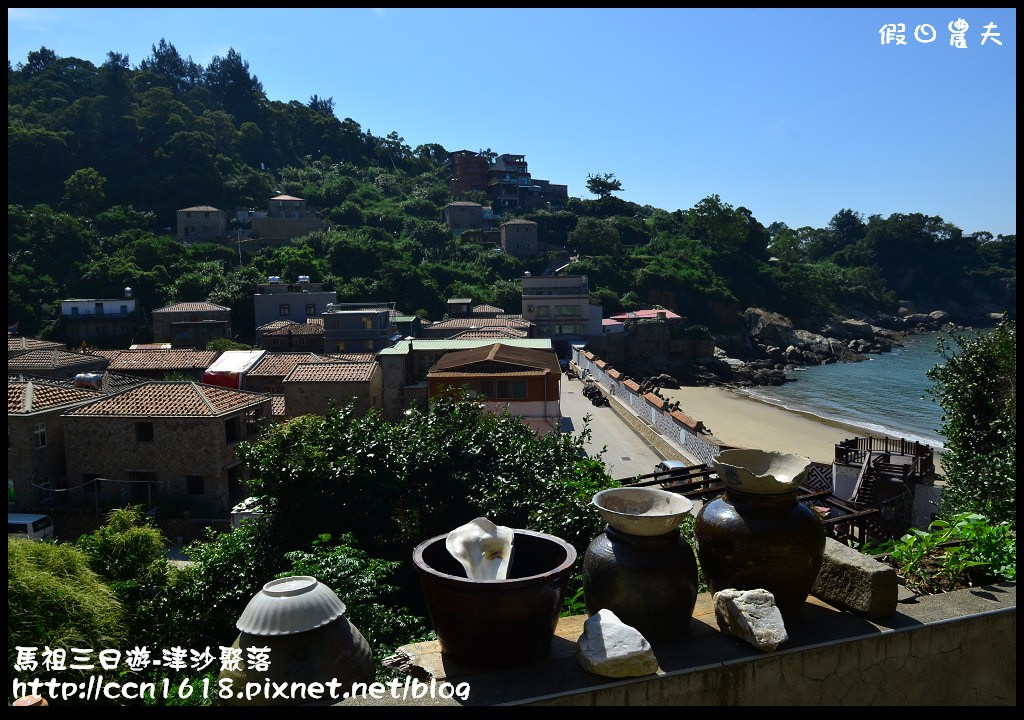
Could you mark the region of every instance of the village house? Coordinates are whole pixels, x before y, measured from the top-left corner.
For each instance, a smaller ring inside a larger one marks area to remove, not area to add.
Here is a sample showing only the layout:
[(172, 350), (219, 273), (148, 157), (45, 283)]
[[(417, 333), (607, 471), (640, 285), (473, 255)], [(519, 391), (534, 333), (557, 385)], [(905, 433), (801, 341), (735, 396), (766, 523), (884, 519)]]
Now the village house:
[(326, 415), (332, 407), (340, 407), (352, 402), (356, 413), (361, 414), (372, 408), (381, 409), (383, 396), (381, 368), (377, 362), (319, 362), (319, 363), (298, 363), (283, 381), (285, 410), (288, 417), (310, 414)]
[(227, 212), (211, 206), (201, 205), (182, 209), (176, 211), (177, 231), (177, 239), (189, 242), (223, 239), (226, 235), (227, 229)]
[(218, 358), (219, 351), (212, 351), (189, 349), (173, 349), (167, 350), (147, 349), (129, 350), (120, 351), (110, 363), (109, 369), (114, 372), (126, 373), (153, 380), (160, 380), (173, 376), (177, 379), (185, 378), (201, 382), (204, 371)]
[(63, 413), (95, 401), (103, 396), (98, 391), (75, 388), (42, 380), (8, 379), (8, 479), (9, 509), (19, 512), (29, 512), (52, 504), (54, 491), (65, 488), (67, 475)]
[(305, 199), (289, 195), (283, 194), (271, 198), (268, 202), (266, 215), (262, 217), (252, 217), (251, 222), (252, 236), (263, 243), (282, 244), (293, 238), (323, 229), (323, 224), (314, 211), (308, 207)]
[(322, 317), (308, 318), (306, 323), (285, 323), (275, 328), (260, 333), (261, 346), (265, 349), (276, 352), (322, 352), (324, 348), (324, 326)]
[(560, 389), (561, 369), (555, 352), (549, 349), (521, 348), (496, 343), (488, 346), (448, 353), (432, 366), (427, 375), (429, 397), (433, 398), (464, 387), (470, 396), (483, 399), (486, 409), (496, 412), (507, 410), (537, 432), (544, 433), (559, 427), (561, 418), (560, 407)]
[(81, 373), (101, 372), (108, 367), (109, 361), (105, 357), (60, 349), (39, 349), (20, 353), (8, 359), (8, 373), (29, 375), (42, 378), (65, 379), (73, 378)]
[(261, 361), (242, 378), (242, 389), (250, 391), (284, 396), (284, 380), (298, 364), (333, 363), (339, 362), (362, 363), (374, 362), (373, 353), (361, 353), (328, 355), (310, 352), (289, 352), (285, 353), (267, 352)]
[(500, 227), (501, 247), (504, 252), (519, 257), (532, 257), (538, 255), (538, 227), (537, 223), (529, 220), (516, 218), (504, 223)]
[(253, 297), (255, 321), (256, 328), (260, 328), (276, 322), (288, 321), (298, 323), (307, 323), (310, 318), (317, 318), (332, 304), (336, 302), (336, 291), (323, 291), (323, 284), (311, 282), (309, 276), (299, 276), (298, 281), (294, 283), (286, 283), (278, 276), (269, 276), (266, 283), (258, 284), (257, 292)]
[(165, 496), (181, 496), (193, 501), (196, 511), (226, 514), (230, 507), (248, 495), (244, 470), (235, 452), (240, 441), (255, 439), (272, 412), (270, 396), (189, 382), (151, 382), (67, 412), (63, 415), (68, 476), (72, 503), (92, 505), (140, 503), (151, 509)]
[(61, 333), (67, 343), (74, 346), (83, 345), (95, 346), (112, 345), (125, 346), (148, 338), (150, 333), (144, 310), (130, 287), (126, 287), (122, 298), (61, 299), (61, 314), (60, 321)]
[(158, 343), (170, 343), (172, 347), (191, 347), (202, 349), (213, 339), (232, 339), (231, 320), (231, 308), (207, 302), (183, 302), (157, 309), (152, 312), (153, 340)]
[(8, 335), (8, 357), (10, 358), (16, 355), (23, 354), (32, 350), (67, 350), (66, 343), (19, 336)]
[(428, 399), (428, 389), (427, 376), (430, 370), (439, 360), (450, 352), (477, 348), (498, 343), (512, 347), (551, 350), (553, 346), (550, 339), (511, 338), (507, 339), (482, 338), (478, 339), (446, 339), (440, 340), (416, 338), (407, 338), (377, 353), (376, 360), (380, 364), (383, 377), (383, 417), (388, 420), (399, 420), (406, 409), (413, 404), (425, 405)]
[(324, 351), (330, 353), (377, 352), (392, 345), (401, 338), (392, 318), (399, 315), (394, 308), (394, 303), (342, 303), (329, 305), (323, 313), (324, 327)]

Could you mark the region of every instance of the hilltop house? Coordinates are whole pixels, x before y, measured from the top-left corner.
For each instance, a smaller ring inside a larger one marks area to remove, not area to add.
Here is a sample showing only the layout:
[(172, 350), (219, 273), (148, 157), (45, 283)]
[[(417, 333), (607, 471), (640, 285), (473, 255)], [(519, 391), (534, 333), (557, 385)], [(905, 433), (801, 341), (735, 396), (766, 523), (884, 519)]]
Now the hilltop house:
[(227, 212), (211, 206), (201, 205), (178, 210), (176, 214), (178, 239), (185, 241), (200, 241), (220, 239), (226, 237), (227, 227)]

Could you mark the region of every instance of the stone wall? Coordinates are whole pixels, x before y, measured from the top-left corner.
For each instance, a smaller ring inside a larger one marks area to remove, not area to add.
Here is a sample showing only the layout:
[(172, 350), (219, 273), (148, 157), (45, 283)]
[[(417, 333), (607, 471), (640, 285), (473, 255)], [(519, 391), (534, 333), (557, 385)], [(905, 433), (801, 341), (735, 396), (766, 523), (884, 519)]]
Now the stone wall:
[[(609, 397), (612, 406), (635, 431), (654, 445), (665, 458), (682, 460), (697, 464), (708, 464), (722, 449), (722, 444), (711, 435), (704, 432), (702, 423), (677, 410), (669, 411), (666, 407), (665, 401), (651, 393), (641, 394), (639, 387), (634, 381), (622, 379), (622, 374), (589, 351), (574, 348), (574, 361), (581, 370), (588, 371)], [(682, 448), (685, 455), (681, 457), (678, 448)], [(622, 409), (616, 407), (616, 403), (621, 403)]]

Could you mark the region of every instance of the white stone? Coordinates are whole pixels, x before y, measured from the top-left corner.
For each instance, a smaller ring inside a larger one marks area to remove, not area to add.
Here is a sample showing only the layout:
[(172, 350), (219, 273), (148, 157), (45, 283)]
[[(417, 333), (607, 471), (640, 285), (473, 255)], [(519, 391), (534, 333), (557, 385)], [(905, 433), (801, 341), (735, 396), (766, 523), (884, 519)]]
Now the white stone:
[(650, 644), (638, 630), (625, 624), (611, 610), (603, 609), (585, 621), (583, 634), (579, 638), (577, 646), (577, 659), (585, 670), (598, 675), (615, 678), (648, 675), (658, 671), (659, 666)]
[(764, 589), (740, 590), (730, 588), (715, 593), (713, 597), (716, 617), (719, 626), (723, 633), (737, 637), (766, 652), (772, 651), (788, 639), (782, 616), (776, 605), (773, 594)]

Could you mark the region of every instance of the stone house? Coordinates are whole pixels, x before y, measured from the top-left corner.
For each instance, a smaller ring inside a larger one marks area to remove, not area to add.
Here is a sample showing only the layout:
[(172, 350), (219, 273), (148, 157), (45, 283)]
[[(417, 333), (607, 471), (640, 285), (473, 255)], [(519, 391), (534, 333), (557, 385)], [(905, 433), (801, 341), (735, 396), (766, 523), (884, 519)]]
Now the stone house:
[(242, 390), (279, 395), (284, 395), (283, 381), (300, 363), (305, 364), (347, 362), (366, 363), (373, 362), (373, 353), (328, 355), (309, 352), (267, 352), (261, 361), (242, 378)]
[(251, 221), (252, 235), (260, 240), (272, 243), (285, 242), (293, 238), (323, 229), (323, 224), (313, 211), (307, 207), (307, 201), (303, 198), (287, 195), (279, 195), (268, 200), (266, 217), (253, 217)]
[(67, 350), (66, 343), (25, 337), (8, 335), (8, 357), (23, 354), (32, 350)]
[(81, 373), (101, 372), (108, 367), (109, 362), (106, 357), (60, 349), (39, 349), (21, 353), (8, 359), (8, 374), (21, 374), (61, 380), (72, 378)]
[(190, 349), (172, 349), (168, 350), (146, 349), (120, 351), (110, 363), (109, 371), (124, 373), (155, 380), (161, 380), (170, 375), (192, 379), (198, 382), (202, 380), (203, 373), (216, 359), (221, 352)]
[(68, 476), (72, 503), (92, 505), (139, 503), (151, 508), (167, 496), (188, 497), (196, 511), (226, 515), (230, 507), (248, 495), (245, 473), (236, 453), (238, 442), (255, 439), (271, 414), (271, 396), (189, 382), (151, 382), (63, 414)]
[(62, 417), (64, 413), (102, 398), (101, 392), (36, 380), (8, 379), (8, 465), (9, 509), (19, 512), (30, 512), (52, 505), (55, 500), (53, 491), (67, 487), (64, 424)]
[(519, 257), (530, 257), (538, 255), (538, 226), (536, 222), (516, 218), (500, 225), (501, 241), (501, 247), (504, 252)]
[(178, 239), (185, 241), (200, 241), (220, 239), (225, 237), (227, 232), (227, 213), (214, 207), (202, 205), (177, 210), (176, 214)]
[(442, 211), (442, 220), (456, 236), (468, 230), (483, 230), (491, 225), (485, 221), (483, 206), (477, 203), (465, 201), (455, 201), (445, 206)]
[(322, 352), (324, 348), (324, 331), (323, 318), (310, 318), (307, 323), (289, 323), (262, 333), (261, 338), (262, 347), (273, 352)]
[(183, 302), (157, 309), (152, 312), (153, 340), (158, 343), (171, 343), (172, 347), (192, 347), (202, 349), (213, 339), (232, 339), (230, 308), (207, 302)]
[(536, 431), (543, 433), (559, 427), (561, 418), (560, 409), (560, 390), (561, 368), (554, 350), (514, 347), (496, 343), (489, 346), (449, 353), (432, 366), (427, 375), (428, 391), (431, 398), (464, 386), (471, 396), (482, 398), (487, 409), (497, 413), (506, 409)]
[(306, 414), (325, 415), (333, 405), (341, 406), (353, 400), (355, 412), (361, 415), (372, 408), (381, 409), (383, 395), (381, 367), (375, 362), (335, 362), (331, 363), (298, 363), (283, 381), (286, 415), (291, 418)]

